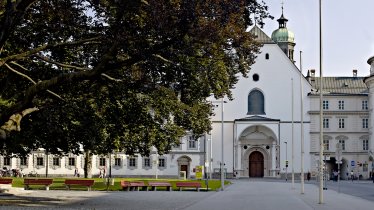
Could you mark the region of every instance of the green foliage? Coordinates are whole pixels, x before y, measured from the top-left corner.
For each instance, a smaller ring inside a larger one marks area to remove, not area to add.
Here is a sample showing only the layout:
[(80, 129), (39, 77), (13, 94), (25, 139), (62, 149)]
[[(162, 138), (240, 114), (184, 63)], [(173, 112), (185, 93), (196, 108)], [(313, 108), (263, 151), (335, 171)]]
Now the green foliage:
[(260, 46), (246, 30), (254, 21), (250, 18), (255, 15), (259, 22), (268, 17), (266, 5), (255, 0), (220, 1), (140, 0), (127, 1), (107, 0), (93, 1), (77, 0), (67, 1), (55, 0), (41, 1), (22, 0), (10, 1), (11, 7), (0, 6), (0, 94), (0, 126), (5, 125), (13, 114), (17, 114), (28, 108), (36, 107), (40, 110), (22, 117), (20, 132), (9, 132), (6, 139), (1, 138), (1, 153), (24, 155), (33, 149), (42, 147), (55, 154), (63, 154), (69, 152), (80, 153), (80, 146), (97, 154), (115, 151), (123, 151), (129, 154), (139, 153), (147, 157), (152, 147), (156, 147), (160, 154), (166, 153), (174, 146), (178, 146), (180, 137), (190, 130), (196, 139), (210, 129), (211, 104), (206, 100), (212, 93), (217, 98), (226, 95), (231, 99), (231, 90), (237, 81), (240, 74), (245, 76), (254, 62)]

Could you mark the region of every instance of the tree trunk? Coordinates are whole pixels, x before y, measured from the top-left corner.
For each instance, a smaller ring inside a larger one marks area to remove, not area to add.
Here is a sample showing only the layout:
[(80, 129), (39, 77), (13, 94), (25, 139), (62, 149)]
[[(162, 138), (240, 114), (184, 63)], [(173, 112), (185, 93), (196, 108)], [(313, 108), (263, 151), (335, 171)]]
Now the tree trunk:
[(92, 178), (92, 170), (91, 172), (92, 166), (92, 155), (90, 151), (91, 150), (85, 150), (84, 157), (84, 177), (87, 178)]

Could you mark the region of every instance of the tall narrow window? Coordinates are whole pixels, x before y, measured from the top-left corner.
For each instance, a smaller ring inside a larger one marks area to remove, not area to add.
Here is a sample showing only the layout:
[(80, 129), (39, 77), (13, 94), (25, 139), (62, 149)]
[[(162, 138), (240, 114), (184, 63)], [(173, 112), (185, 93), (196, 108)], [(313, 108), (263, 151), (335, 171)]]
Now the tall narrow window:
[(323, 128), (329, 128), (329, 119), (327, 118), (323, 118)]
[(339, 122), (338, 127), (341, 128), (345, 128), (345, 122), (344, 118), (339, 118)]
[(340, 100), (339, 102), (338, 100), (338, 109), (340, 110), (344, 110), (344, 101)]
[(194, 136), (189, 136), (188, 139), (188, 149), (197, 149), (197, 141), (192, 137)]
[(264, 97), (262, 93), (258, 90), (253, 90), (249, 93), (248, 98), (248, 113), (246, 114), (252, 115), (257, 114), (261, 114), (259, 115), (265, 114), (264, 107)]
[(362, 100), (362, 110), (368, 110), (368, 101), (364, 100), (363, 102)]
[(323, 103), (323, 110), (328, 110), (329, 108), (329, 101), (324, 100)]
[(364, 139), (363, 142), (363, 150), (368, 150), (369, 148), (369, 140), (368, 139)]
[(60, 158), (58, 157), (53, 157), (52, 162), (53, 160), (52, 165), (55, 166), (60, 166)]
[(9, 157), (4, 157), (3, 160), (4, 161), (3, 165), (5, 165), (10, 166), (11, 164), (11, 158)]
[(363, 120), (362, 118), (362, 128), (368, 128), (368, 118), (364, 118)]
[(339, 140), (339, 143), (341, 144), (341, 148), (344, 152), (345, 148), (345, 140)]
[(267, 52), (265, 55), (265, 59), (269, 60), (267, 59), (269, 59), (269, 54)]
[(324, 146), (324, 150), (328, 151), (329, 149), (329, 140), (323, 140)]
[(37, 157), (36, 162), (38, 163), (35, 165), (40, 166), (44, 166), (44, 158), (42, 157)]
[(117, 166), (121, 166), (121, 158), (115, 158), (114, 161), (115, 159), (115, 164), (113, 165)]
[(102, 166), (100, 167), (106, 166), (106, 158), (102, 157), (100, 157), (99, 162), (99, 166)]
[(27, 164), (27, 157), (20, 157), (20, 165), (22, 166), (26, 166)]
[(69, 157), (68, 161), (68, 165), (71, 166), (75, 166), (75, 158), (73, 157)]

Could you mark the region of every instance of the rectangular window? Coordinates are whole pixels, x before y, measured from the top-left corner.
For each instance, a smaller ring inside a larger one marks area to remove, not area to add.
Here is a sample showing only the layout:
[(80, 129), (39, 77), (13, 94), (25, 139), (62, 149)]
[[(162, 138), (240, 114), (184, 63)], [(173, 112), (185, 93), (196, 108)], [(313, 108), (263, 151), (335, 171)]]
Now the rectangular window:
[(75, 166), (75, 158), (73, 157), (69, 157), (68, 161), (68, 165), (71, 166)]
[(363, 120), (362, 118), (362, 128), (368, 128), (368, 118), (364, 118)]
[(344, 118), (339, 118), (339, 123), (338, 127), (341, 128), (345, 128), (345, 122)]
[(22, 166), (26, 166), (27, 164), (27, 157), (20, 157), (20, 165)]
[(323, 128), (329, 128), (329, 119), (328, 118), (324, 118), (323, 121)]
[(121, 166), (121, 160), (122, 159), (118, 158), (113, 159), (115, 160), (115, 166)]
[(363, 139), (363, 150), (366, 150), (366, 152), (369, 148), (369, 140), (365, 139), (364, 141)]
[(188, 149), (197, 149), (197, 141), (191, 136), (189, 136), (188, 143)]
[(165, 159), (163, 158), (159, 158), (159, 163), (158, 167), (165, 167), (166, 163), (165, 165)]
[(129, 157), (129, 167), (136, 167), (136, 158), (135, 157), (131, 157), (130, 159)]
[(53, 157), (53, 166), (60, 166), (60, 158), (56, 157)]
[(368, 110), (368, 101), (364, 100), (363, 102), (362, 100), (362, 110)]
[(4, 165), (9, 166), (11, 165), (11, 158), (9, 157), (5, 157), (3, 158), (4, 164)]
[(344, 101), (338, 101), (338, 109), (340, 110), (344, 110)]
[(37, 157), (37, 166), (44, 166), (44, 158), (42, 157)]
[(99, 166), (104, 167), (106, 166), (106, 158), (102, 157), (99, 159)]
[(323, 110), (328, 110), (329, 108), (329, 101), (323, 101)]
[(144, 158), (144, 167), (151, 167), (151, 163), (150, 158)]
[(327, 151), (329, 150), (329, 140), (323, 140), (324, 146), (324, 150)]
[(341, 148), (344, 152), (345, 148), (345, 140), (339, 140), (339, 143), (341, 144)]

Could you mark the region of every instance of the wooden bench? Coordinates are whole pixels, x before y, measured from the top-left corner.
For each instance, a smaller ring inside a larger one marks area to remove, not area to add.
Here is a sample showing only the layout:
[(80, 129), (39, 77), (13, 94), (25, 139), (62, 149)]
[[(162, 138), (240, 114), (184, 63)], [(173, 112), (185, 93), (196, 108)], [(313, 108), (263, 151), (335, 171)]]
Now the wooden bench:
[(30, 189), (30, 185), (44, 185), (46, 190), (49, 190), (49, 186), (53, 183), (53, 179), (24, 179), (25, 190), (26, 190)]
[(13, 179), (9, 178), (0, 178), (0, 184), (12, 184)]
[(128, 190), (126, 191), (134, 190), (139, 191), (140, 189), (144, 190), (148, 190), (148, 186), (146, 185), (144, 181), (129, 181), (121, 180), (121, 186), (123, 190)]
[(150, 186), (153, 191), (156, 191), (157, 189), (157, 187), (166, 187), (167, 192), (168, 191), (171, 191), (172, 188), (171, 183), (167, 182), (148, 182), (148, 186)]
[(196, 188), (196, 191), (199, 191), (201, 187), (202, 187), (201, 182), (176, 182), (176, 187), (179, 188), (180, 191), (182, 191), (182, 188), (188, 187), (189, 188)]
[(67, 179), (63, 182), (69, 191), (72, 185), (75, 186), (86, 186), (88, 191), (90, 191), (92, 186), (93, 186), (94, 182), (94, 180), (84, 179)]

